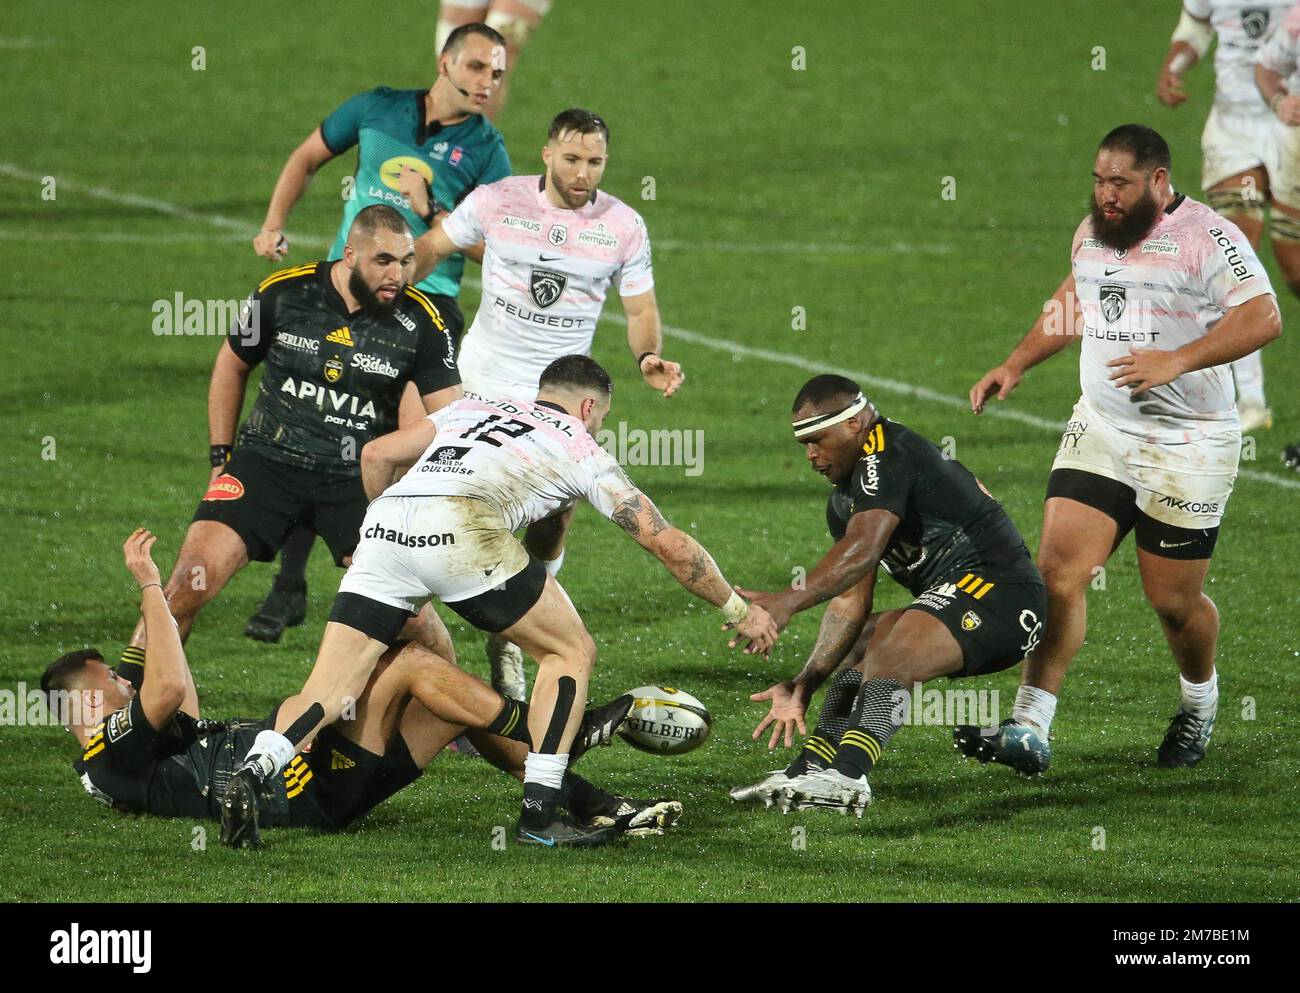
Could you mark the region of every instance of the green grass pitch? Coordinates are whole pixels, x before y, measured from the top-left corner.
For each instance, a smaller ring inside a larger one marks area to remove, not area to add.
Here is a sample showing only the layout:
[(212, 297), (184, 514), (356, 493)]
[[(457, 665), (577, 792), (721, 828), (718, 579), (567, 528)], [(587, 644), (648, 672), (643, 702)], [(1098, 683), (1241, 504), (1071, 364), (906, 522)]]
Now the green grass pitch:
[[(643, 211), (653, 239), (667, 355), (684, 363), (689, 382), (670, 403), (639, 386), (617, 321), (602, 322), (594, 352), (616, 375), (615, 425), (704, 431), (704, 471), (631, 466), (631, 475), (743, 585), (773, 589), (825, 550), (824, 489), (788, 436), (788, 401), (812, 369), (858, 371), (935, 393), (873, 388), (885, 412), (937, 440), (948, 436), (1037, 547), (1044, 484), (1057, 439), (1045, 425), (995, 415), (978, 420), (951, 403), (1022, 334), (1067, 269), (1070, 237), (1085, 208), (1093, 149), (1108, 128), (1133, 119), (1156, 125), (1173, 145), (1176, 186), (1199, 196), (1199, 135), (1213, 87), (1207, 66), (1190, 76), (1191, 103), (1174, 112), (1157, 105), (1153, 85), (1178, 5), (1058, 0), (1048, 18), (1011, 1), (905, 5), (669, 0), (641, 6), (561, 0), (523, 58), (502, 124), (517, 172), (535, 171), (548, 119), (570, 104), (597, 108), (614, 129), (605, 187)], [(677, 795), (687, 812), (673, 836), (587, 853), (495, 848), (494, 827), (514, 825), (518, 787), (479, 762), (446, 755), (418, 783), (341, 837), (282, 831), (263, 855), (193, 848), (193, 823), (119, 816), (90, 801), (72, 773), (73, 743), (59, 728), (0, 726), (0, 898), (11, 900), (1065, 900), (1293, 900), (1300, 714), (1297, 489), (1276, 455), (1300, 430), (1300, 305), (1282, 289), (1285, 336), (1265, 353), (1270, 399), (1279, 419), (1234, 495), (1208, 587), (1222, 613), (1220, 718), (1208, 760), (1192, 773), (1157, 770), (1153, 753), (1178, 702), (1175, 668), (1139, 588), (1130, 540), (1090, 600), (1090, 633), (1061, 700), (1053, 769), (1038, 782), (957, 759), (947, 727), (904, 728), (873, 778), (878, 800), (863, 819), (734, 809), (725, 790), (786, 762), (748, 738), (763, 710), (746, 696), (797, 670), (816, 634), (817, 612), (798, 617), (769, 663), (727, 653), (716, 619), (611, 525), (582, 509), (562, 577), (601, 649), (592, 694), (600, 699), (650, 681), (679, 685), (705, 700), (716, 720), (707, 746), (679, 759), (646, 756), (620, 744), (587, 759), (588, 776), (623, 791)], [(90, 643), (116, 654), (135, 619), (119, 543), (139, 523), (159, 532), (158, 560), (167, 570), (206, 478), (205, 394), (216, 339), (153, 334), (154, 300), (243, 297), (269, 267), (249, 246), (283, 158), (339, 101), (372, 85), (417, 86), (432, 82), (433, 1), (401, 0), (372, 10), (352, 4), (11, 3), (0, 17), (0, 243), (4, 251), (0, 456), (0, 687), (32, 686), (53, 656)], [(260, 715), (305, 678), (338, 576), (319, 545), (312, 562), (310, 620), (273, 647), (247, 641), (240, 632), (272, 572), (252, 566), (201, 617), (188, 648), (206, 714)], [(291, 221), (294, 263), (317, 258), (333, 235), (351, 156), (324, 169)], [(1073, 352), (1034, 372), (1006, 409), (1062, 423), (1078, 390)], [(466, 667), (484, 672), (480, 639), (448, 613)], [(1010, 708), (1015, 671), (968, 685), (998, 689)], [(882, 582), (881, 606), (904, 604), (902, 590)], [(42, 199), (43, 176), (56, 177), (56, 199)]]

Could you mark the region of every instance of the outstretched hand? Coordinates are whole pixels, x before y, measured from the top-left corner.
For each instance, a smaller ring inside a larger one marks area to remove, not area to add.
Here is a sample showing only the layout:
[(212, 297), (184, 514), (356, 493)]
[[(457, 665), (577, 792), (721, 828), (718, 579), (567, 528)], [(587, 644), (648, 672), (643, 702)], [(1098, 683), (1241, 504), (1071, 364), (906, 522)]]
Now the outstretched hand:
[(756, 702), (771, 701), (770, 710), (757, 726), (751, 736), (757, 741), (766, 728), (772, 726), (772, 731), (768, 746), (769, 750), (774, 750), (782, 736), (786, 747), (792, 747), (795, 729), (802, 736), (808, 735), (805, 719), (807, 702), (793, 682), (786, 681), (775, 685), (764, 691), (750, 695), (750, 699)]

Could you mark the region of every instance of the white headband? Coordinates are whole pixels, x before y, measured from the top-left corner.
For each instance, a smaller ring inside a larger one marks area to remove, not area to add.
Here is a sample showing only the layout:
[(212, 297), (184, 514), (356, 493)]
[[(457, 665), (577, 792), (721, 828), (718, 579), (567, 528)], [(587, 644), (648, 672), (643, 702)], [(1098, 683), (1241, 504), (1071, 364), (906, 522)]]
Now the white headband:
[(822, 414), (792, 422), (796, 441), (833, 425), (847, 420), (859, 413), (868, 405), (868, 400), (860, 391), (856, 398), (845, 408), (838, 413)]

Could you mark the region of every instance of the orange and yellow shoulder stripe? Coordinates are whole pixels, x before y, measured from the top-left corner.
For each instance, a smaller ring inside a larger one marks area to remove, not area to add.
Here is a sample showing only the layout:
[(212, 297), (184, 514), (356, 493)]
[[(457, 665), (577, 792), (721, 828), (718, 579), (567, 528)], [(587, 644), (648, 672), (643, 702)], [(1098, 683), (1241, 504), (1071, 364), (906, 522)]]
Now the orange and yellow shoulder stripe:
[(446, 326), (440, 314), (431, 299), (421, 291), (411, 286), (407, 286), (405, 290), (406, 294), (418, 303), (429, 315), (439, 330), (446, 330)]
[(258, 292), (263, 292), (272, 285), (287, 280), (314, 274), (317, 266), (316, 261), (307, 264), (283, 269), (273, 273), (260, 283), (258, 287)]
[(885, 446), (885, 440), (883, 424), (883, 420), (880, 421), (869, 431), (868, 436), (863, 446), (864, 453), (869, 455), (881, 453)]

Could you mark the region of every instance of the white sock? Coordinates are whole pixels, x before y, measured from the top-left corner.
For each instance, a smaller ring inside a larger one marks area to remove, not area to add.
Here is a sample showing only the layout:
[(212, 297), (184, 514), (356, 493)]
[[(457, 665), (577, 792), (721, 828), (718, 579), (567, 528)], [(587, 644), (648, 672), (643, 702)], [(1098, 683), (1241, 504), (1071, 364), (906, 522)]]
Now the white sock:
[(284, 735), (272, 729), (265, 729), (258, 733), (244, 761), (254, 767), (263, 781), (282, 771), (296, 753), (295, 747)]
[(1046, 734), (1050, 729), (1057, 703), (1057, 697), (1046, 690), (1028, 685), (1023, 685), (1018, 688), (1012, 716), (1017, 722), (1032, 724)]
[(549, 560), (543, 560), (543, 564), (548, 574), (553, 577), (557, 576), (564, 561), (565, 551), (562, 550), (557, 558)]
[(1179, 678), (1181, 694), (1181, 701), (1183, 709), (1202, 719), (1213, 717), (1217, 710), (1218, 696), (1217, 670), (1213, 670), (1210, 679), (1202, 683), (1193, 683), (1188, 681), (1180, 674)]
[(1239, 401), (1245, 403), (1262, 407), (1266, 405), (1264, 389), (1264, 374), (1260, 352), (1256, 351), (1230, 364)]
[(525, 783), (531, 783), (552, 788), (557, 790), (561, 788), (564, 776), (569, 760), (569, 754), (548, 754), (529, 752), (525, 762)]

